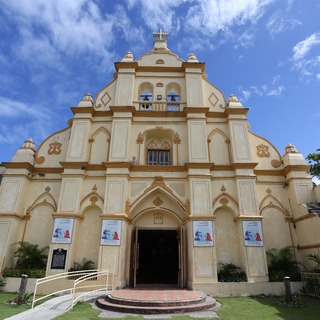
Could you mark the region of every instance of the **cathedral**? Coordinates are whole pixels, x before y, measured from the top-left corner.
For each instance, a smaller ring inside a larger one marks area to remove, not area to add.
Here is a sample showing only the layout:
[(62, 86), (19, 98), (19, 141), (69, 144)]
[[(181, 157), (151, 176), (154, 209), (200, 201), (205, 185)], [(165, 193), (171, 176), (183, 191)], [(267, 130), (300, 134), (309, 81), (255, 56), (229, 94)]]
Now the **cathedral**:
[(246, 285), (266, 288), (269, 282), (266, 250), (294, 246), (295, 259), (308, 266), (306, 255), (320, 252), (320, 225), (318, 213), (312, 210), (312, 205), (320, 200), (320, 192), (313, 186), (304, 157), (293, 145), (287, 144), (283, 156), (271, 142), (251, 131), (247, 121), (248, 111), (233, 93), (227, 97), (206, 79), (205, 66), (192, 52), (185, 61), (169, 50), (167, 42), (168, 34), (159, 30), (154, 36), (153, 48), (137, 60), (129, 51), (120, 62), (116, 62), (113, 81), (100, 90), (96, 97), (86, 93), (77, 106), (71, 108), (74, 115), (67, 127), (50, 135), (36, 148), (32, 139), (27, 140), (15, 154), (11, 162), (4, 162), (1, 171), (3, 176), (0, 187), (0, 271), (10, 266), (15, 249), (13, 243), (24, 241), (49, 247), (46, 276), (68, 271), (77, 262), (92, 260), (96, 269), (114, 269), (117, 288), (135, 287), (141, 284), (170, 284), (214, 293), (219, 289), (218, 272), (220, 263), (233, 263), (245, 272), (247, 279)]

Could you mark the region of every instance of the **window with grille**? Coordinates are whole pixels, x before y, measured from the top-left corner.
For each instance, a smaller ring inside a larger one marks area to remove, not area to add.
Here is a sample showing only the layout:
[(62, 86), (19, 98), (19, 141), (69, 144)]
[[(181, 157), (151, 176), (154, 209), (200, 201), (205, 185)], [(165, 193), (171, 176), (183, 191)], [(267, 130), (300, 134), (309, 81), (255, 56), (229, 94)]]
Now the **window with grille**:
[(148, 144), (147, 149), (147, 164), (150, 165), (170, 165), (171, 163), (171, 158), (170, 154), (171, 148), (170, 144), (166, 141), (160, 138), (155, 138), (157, 139), (154, 139)]
[(148, 150), (148, 165), (170, 165), (170, 150)]

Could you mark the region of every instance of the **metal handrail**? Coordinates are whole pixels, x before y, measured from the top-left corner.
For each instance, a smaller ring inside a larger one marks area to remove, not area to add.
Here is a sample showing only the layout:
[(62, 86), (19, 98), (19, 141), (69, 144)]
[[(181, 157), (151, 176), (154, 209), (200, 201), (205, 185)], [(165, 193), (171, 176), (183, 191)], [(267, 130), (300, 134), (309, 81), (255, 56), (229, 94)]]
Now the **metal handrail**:
[(311, 296), (320, 297), (320, 273), (312, 272), (301, 272), (301, 277), (303, 284), (303, 289), (305, 293), (306, 294)]
[[(51, 275), (41, 279), (37, 279), (33, 296), (33, 299), (31, 308), (34, 308), (35, 304), (39, 301), (51, 296), (63, 293), (70, 292), (72, 297), (71, 302), (71, 309), (79, 299), (89, 293), (105, 290), (107, 294), (109, 286), (111, 285), (111, 290), (113, 290), (114, 278), (114, 271), (110, 269), (96, 269), (94, 270), (85, 270), (69, 272), (60, 273), (55, 275)], [(63, 283), (66, 287), (60, 290), (56, 290), (47, 294), (36, 299), (37, 290), (40, 285), (46, 284), (50, 282), (56, 282), (59, 280), (64, 280)], [(106, 277), (106, 280), (103, 285), (101, 284), (93, 284), (79, 287), (79, 285), (85, 281), (96, 281), (101, 277)], [(88, 290), (86, 292), (76, 297), (76, 293), (77, 289), (84, 289)], [(112, 281), (109, 285), (110, 274)], [(94, 290), (89, 290), (89, 288), (94, 288)]]

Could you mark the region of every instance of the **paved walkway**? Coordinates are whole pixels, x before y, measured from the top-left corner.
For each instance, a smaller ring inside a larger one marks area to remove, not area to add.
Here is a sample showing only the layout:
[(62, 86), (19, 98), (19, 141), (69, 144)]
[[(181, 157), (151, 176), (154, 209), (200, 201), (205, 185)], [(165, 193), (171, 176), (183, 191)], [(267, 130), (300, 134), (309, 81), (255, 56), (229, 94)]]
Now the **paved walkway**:
[[(49, 300), (34, 308), (8, 318), (3, 320), (41, 320), (43, 319), (48, 320), (53, 319), (66, 312), (70, 310), (71, 304), (71, 295), (70, 294), (66, 295), (63, 295)], [(176, 314), (143, 315), (142, 316), (146, 319), (169, 319), (173, 316), (182, 315), (187, 315), (191, 317), (198, 318), (219, 318), (215, 311), (220, 306), (219, 302), (215, 307), (207, 310), (195, 312)], [(94, 301), (98, 298), (89, 295), (83, 300), (90, 302), (93, 308), (101, 311), (100, 318), (106, 318), (111, 319), (122, 318), (130, 314), (127, 314), (105, 310), (100, 309), (96, 307)]]

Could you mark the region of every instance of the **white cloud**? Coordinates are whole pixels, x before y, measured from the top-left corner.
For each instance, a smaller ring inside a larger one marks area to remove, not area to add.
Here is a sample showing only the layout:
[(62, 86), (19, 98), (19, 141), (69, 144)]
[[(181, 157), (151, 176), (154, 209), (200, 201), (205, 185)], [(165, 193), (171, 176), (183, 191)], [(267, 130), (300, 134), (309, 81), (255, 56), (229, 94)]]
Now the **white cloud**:
[(276, 34), (292, 30), (297, 26), (301, 25), (303, 24), (299, 21), (295, 19), (286, 18), (283, 14), (283, 12), (277, 11), (270, 18), (266, 26), (271, 35), (273, 36)]
[(244, 47), (248, 47), (252, 46), (254, 42), (255, 36), (252, 32), (248, 31), (247, 31), (238, 37), (236, 37), (236, 48), (240, 46)]
[(251, 96), (252, 95), (250, 91), (248, 90), (242, 90), (241, 92), (244, 98), (242, 99), (245, 101), (247, 101)]
[(281, 96), (285, 89), (284, 85), (280, 84), (281, 79), (280, 75), (277, 75), (273, 77), (273, 79), (267, 84), (258, 85), (254, 86), (250, 86), (249, 88), (244, 88), (240, 87), (239, 90), (241, 92), (240, 99), (242, 101), (247, 101), (247, 100), (255, 95), (260, 97), (265, 96)]
[(285, 89), (286, 88), (282, 85), (281, 85), (277, 87), (269, 90), (266, 94), (266, 95), (271, 96), (280, 96), (283, 92)]
[(99, 57), (109, 57), (114, 39), (114, 35), (112, 31), (113, 25), (111, 21), (103, 17), (101, 11), (95, 3), (82, 0), (67, 1), (61, 0), (50, 1), (34, 0), (26, 0), (22, 1), (2, 1), (2, 8), (12, 21), (16, 21), (20, 38), (13, 46), (17, 55), (29, 62), (36, 60), (46, 65), (51, 64), (56, 65), (58, 60), (63, 62), (62, 55), (69, 57), (77, 56), (89, 53)]
[(292, 57), (293, 61), (297, 61), (301, 59), (305, 58), (305, 57), (313, 47), (320, 44), (320, 33), (314, 33), (306, 38), (305, 40), (301, 41), (294, 46), (293, 49), (293, 55)]
[(194, 0), (163, 0), (159, 1), (149, 0), (126, 0), (129, 9), (132, 10), (137, 8), (140, 17), (147, 26), (154, 31), (157, 31), (158, 28), (161, 27), (167, 31), (175, 32), (176, 27), (180, 24), (179, 23), (174, 9), (187, 2), (194, 2)]
[(309, 36), (304, 40), (297, 43), (293, 48), (293, 56), (291, 57), (291, 61), (293, 64), (293, 69), (297, 70), (302, 78), (309, 77), (309, 78), (315, 75), (316, 77), (320, 70), (320, 55), (310, 55), (311, 50), (320, 45), (320, 32), (318, 33), (314, 33)]
[(250, 22), (254, 23), (263, 15), (265, 7), (270, 4), (274, 0), (241, 0), (243, 1), (235, 0), (224, 1), (214, 0), (204, 0), (200, 1), (196, 1), (196, 5), (189, 8), (186, 20), (186, 29), (199, 31), (206, 35), (210, 34), (214, 34), (220, 31), (224, 31), (235, 25), (241, 25)]
[(46, 109), (42, 107), (37, 107), (33, 105), (29, 105), (23, 102), (14, 100), (4, 97), (0, 96), (0, 101), (1, 117), (4, 118), (23, 118), (29, 116), (40, 119), (49, 119), (52, 114), (49, 109)]

